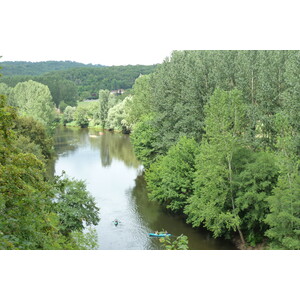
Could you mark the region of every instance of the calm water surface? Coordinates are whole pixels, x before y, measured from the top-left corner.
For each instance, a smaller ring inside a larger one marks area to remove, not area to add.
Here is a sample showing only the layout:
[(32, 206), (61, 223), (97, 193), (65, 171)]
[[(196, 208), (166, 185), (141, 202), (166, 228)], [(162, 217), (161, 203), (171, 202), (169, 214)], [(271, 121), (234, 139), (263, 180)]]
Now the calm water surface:
[[(164, 229), (176, 236), (177, 235), (184, 234), (188, 236), (190, 249), (203, 249), (207, 250), (222, 249), (234, 249), (233, 245), (227, 241), (213, 239), (208, 232), (194, 229), (185, 223), (183, 219), (166, 211), (156, 203), (149, 202), (147, 198), (146, 187), (142, 171), (142, 167), (134, 155), (128, 135), (106, 132), (100, 134), (98, 131), (86, 129), (64, 128), (58, 128), (55, 137), (55, 146), (58, 156), (54, 166), (56, 175), (61, 175), (62, 171), (66, 172), (69, 177), (85, 180), (88, 190), (95, 198), (100, 208), (100, 222), (96, 228), (97, 230), (100, 249), (136, 250), (149, 249), (161, 249), (158, 239), (148, 237), (148, 233)], [(116, 228), (112, 222), (117, 217), (121, 222)]]

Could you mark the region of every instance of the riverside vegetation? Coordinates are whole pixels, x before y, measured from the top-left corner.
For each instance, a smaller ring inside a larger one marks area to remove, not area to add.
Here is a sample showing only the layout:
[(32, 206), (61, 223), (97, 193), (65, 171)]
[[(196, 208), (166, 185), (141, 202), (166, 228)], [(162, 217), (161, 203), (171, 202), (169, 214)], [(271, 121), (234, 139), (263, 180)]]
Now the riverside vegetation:
[[(60, 117), (64, 125), (91, 126), (130, 133), (136, 155), (144, 165), (149, 199), (160, 203), (173, 212), (184, 215), (188, 223), (195, 227), (205, 227), (216, 237), (223, 237), (237, 241), (241, 249), (258, 246), (267, 249), (300, 249), (300, 178), (299, 174), (300, 128), (299, 118), (300, 70), (300, 51), (174, 51), (172, 55), (148, 74), (137, 77), (132, 88), (120, 96), (110, 92), (111, 88), (100, 88), (97, 100), (85, 102), (64, 102), (70, 105), (61, 106), (62, 115), (53, 115), (48, 118), (40, 116), (40, 122), (47, 126)], [(40, 109), (42, 101), (38, 97), (22, 98), (32, 85), (38, 86), (33, 80), (14, 86), (0, 85), (0, 91), (8, 96), (8, 103), (19, 108), (21, 115), (31, 114), (37, 118), (48, 109)], [(2, 140), (9, 144), (9, 135), (7, 124), (2, 131)], [(47, 86), (39, 83), (45, 99), (54, 106), (46, 92)], [(172, 248), (168, 241), (162, 241), (166, 247)], [(10, 108), (3, 106), (4, 116)], [(65, 232), (61, 227), (60, 234), (66, 238)], [(26, 174), (26, 180), (30, 180), (30, 174)], [(26, 83), (28, 90), (24, 92)]]

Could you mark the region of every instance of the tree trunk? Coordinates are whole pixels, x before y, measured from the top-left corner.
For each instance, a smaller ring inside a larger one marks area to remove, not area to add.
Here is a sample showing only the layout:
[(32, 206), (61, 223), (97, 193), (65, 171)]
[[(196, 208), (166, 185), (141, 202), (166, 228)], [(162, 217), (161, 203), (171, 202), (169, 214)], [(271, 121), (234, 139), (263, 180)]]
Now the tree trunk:
[(242, 233), (239, 227), (240, 226), (237, 227), (239, 234), (239, 235), (243, 245), (245, 245), (245, 241)]

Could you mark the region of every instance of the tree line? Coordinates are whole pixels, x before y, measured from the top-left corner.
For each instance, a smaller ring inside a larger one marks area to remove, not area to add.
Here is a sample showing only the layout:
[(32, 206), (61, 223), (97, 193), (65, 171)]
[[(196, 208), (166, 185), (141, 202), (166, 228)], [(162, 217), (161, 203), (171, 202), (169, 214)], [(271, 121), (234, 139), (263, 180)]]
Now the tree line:
[[(137, 120), (138, 116), (146, 110), (149, 104), (147, 101), (147, 89), (148, 87), (149, 75), (143, 75), (136, 79), (132, 89), (126, 91), (122, 94), (117, 94), (113, 93), (109, 90), (100, 90), (98, 94), (98, 99), (94, 100), (81, 102), (76, 105), (78, 106), (72, 106), (68, 105), (64, 110), (61, 116), (61, 122), (65, 125), (70, 126), (91, 127), (95, 128), (120, 131), (124, 133), (131, 133), (134, 124)], [(144, 101), (142, 105), (138, 103), (140, 97)]]
[(2, 75), (6, 76), (27, 75), (31, 75), (36, 76), (41, 75), (44, 73), (48, 73), (54, 71), (70, 69), (74, 68), (87, 67), (91, 67), (98, 68), (104, 66), (98, 64), (96, 65), (80, 63), (72, 61), (48, 61), (38, 62), (16, 61), (5, 61), (1, 62), (2, 70)]
[(67, 105), (76, 106), (77, 101), (81, 101), (85, 99), (94, 99), (98, 98), (98, 93), (100, 89), (116, 90), (119, 89), (130, 89), (134, 83), (135, 79), (141, 74), (148, 74), (154, 71), (156, 66), (146, 66), (140, 65), (132, 66), (94, 67), (74, 68), (54, 71), (38, 75), (22, 75), (22, 72), (12, 76), (2, 76), (0, 79), (0, 93), (4, 94), (8, 96), (13, 88), (14, 88), (20, 83), (25, 82), (30, 80), (41, 83), (48, 86), (52, 97), (52, 101), (55, 103), (56, 107), (64, 109)]
[(127, 119), (132, 129), (131, 137), (137, 157), (144, 163), (149, 199), (158, 201), (172, 211), (185, 215), (187, 222), (196, 227), (203, 226), (212, 232), (215, 238), (221, 236), (232, 239), (238, 239), (242, 246), (248, 245), (255, 246), (262, 243), (266, 248), (277, 249), (300, 249), (299, 151), (300, 147), (299, 99), (300, 87), (300, 51), (174, 51), (172, 56), (164, 61), (153, 74), (143, 76), (145, 85), (142, 90), (134, 89), (135, 93), (131, 98), (132, 104)]

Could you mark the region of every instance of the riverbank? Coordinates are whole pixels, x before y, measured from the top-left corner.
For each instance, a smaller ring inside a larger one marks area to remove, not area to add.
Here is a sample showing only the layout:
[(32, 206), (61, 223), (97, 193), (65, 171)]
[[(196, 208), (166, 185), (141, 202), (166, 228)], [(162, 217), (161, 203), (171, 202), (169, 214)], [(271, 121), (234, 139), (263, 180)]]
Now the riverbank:
[(266, 250), (268, 249), (268, 245), (266, 240), (261, 243), (259, 243), (255, 246), (246, 245), (242, 243), (239, 237), (240, 236), (235, 236), (232, 240), (232, 241), (238, 250)]
[(121, 130), (113, 129), (107, 129), (100, 126), (89, 126), (89, 125), (86, 127), (82, 127), (77, 125), (75, 121), (68, 123), (64, 125), (64, 127), (71, 128), (87, 128), (92, 130), (96, 130), (101, 132), (105, 132), (105, 131), (109, 132), (113, 132), (127, 134), (129, 133), (125, 133)]

